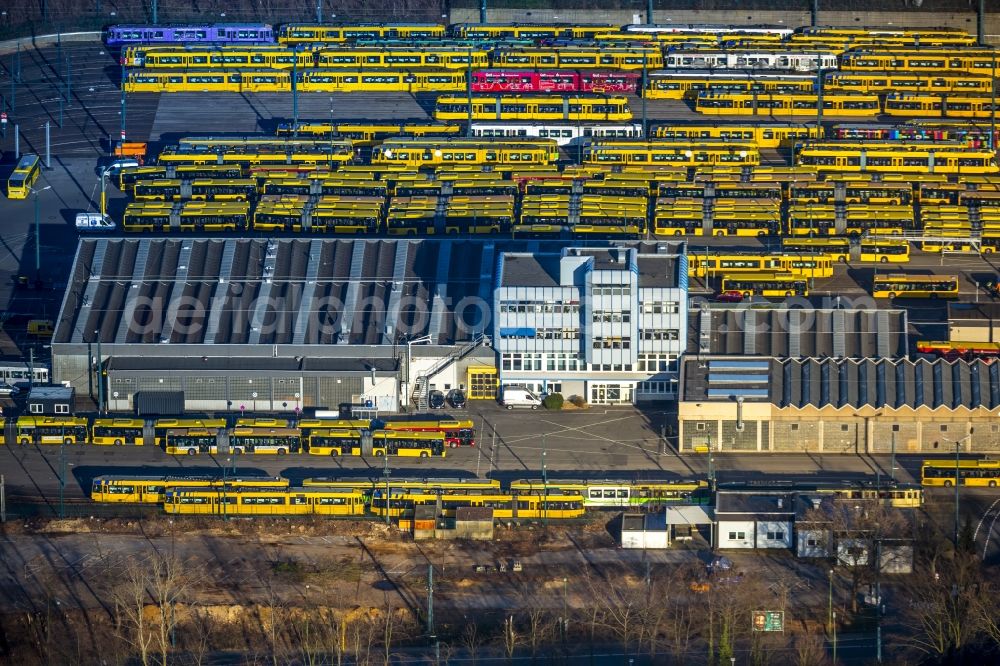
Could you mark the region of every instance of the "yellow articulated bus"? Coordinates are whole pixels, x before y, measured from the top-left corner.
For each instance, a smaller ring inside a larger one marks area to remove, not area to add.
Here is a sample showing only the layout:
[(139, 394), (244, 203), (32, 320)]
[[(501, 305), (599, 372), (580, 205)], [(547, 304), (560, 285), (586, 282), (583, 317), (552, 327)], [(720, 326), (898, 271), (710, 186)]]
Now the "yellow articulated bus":
[(954, 459), (924, 459), (921, 468), (921, 485), (931, 487), (954, 487), (957, 475), (961, 485), (969, 487), (980, 487), (997, 488), (1000, 483), (1000, 460), (975, 460), (961, 459), (956, 462)]
[(925, 275), (903, 274), (890, 274), (888, 275), (877, 275), (873, 277), (872, 296), (876, 298), (957, 298), (959, 294), (959, 278), (955, 275)]
[(738, 292), (745, 298), (756, 296), (775, 297), (808, 296), (808, 278), (785, 273), (771, 272), (762, 272), (758, 273), (742, 273), (731, 276), (724, 275), (721, 282), (721, 292)]
[(116, 418), (112, 419), (96, 419), (92, 422), (90, 432), (90, 443), (97, 445), (111, 445), (115, 446), (132, 445), (144, 445), (144, 419)]
[(33, 154), (26, 154), (21, 157), (7, 181), (7, 198), (12, 199), (24, 199), (28, 197), (34, 184), (40, 175), (41, 165), (39, 157)]
[(373, 165), (401, 164), (414, 167), (422, 167), (457, 164), (548, 164), (559, 159), (558, 149), (554, 140), (547, 139), (521, 140), (517, 142), (493, 141), (487, 139), (415, 138), (398, 138), (387, 140), (373, 148), (371, 160)]
[(677, 69), (656, 71), (648, 76), (648, 87), (645, 92), (646, 98), (657, 99), (695, 100), (700, 93), (734, 93), (757, 94), (792, 93), (808, 94), (816, 91), (817, 79), (813, 75), (769, 72), (723, 71)]
[(474, 95), (471, 99), (472, 113), (469, 109), (470, 99), (465, 96), (438, 96), (435, 106), (434, 119), (440, 121), (456, 120), (461, 121), (474, 120), (520, 120), (543, 121), (553, 120), (576, 121), (590, 120), (613, 121), (627, 121), (633, 118), (627, 97), (583, 94), (566, 96), (540, 95), (535, 96), (521, 95), (510, 95), (494, 96)]
[(836, 142), (809, 142), (798, 147), (796, 151), (796, 164), (812, 167), (820, 171), (863, 171), (954, 174), (973, 174), (998, 173), (998, 169), (995, 157), (991, 151), (947, 144), (938, 145), (928, 142), (914, 144), (882, 145), (870, 145), (851, 143), (840, 144)]
[[(696, 97), (695, 111), (707, 115), (795, 116), (793, 115), (816, 116), (819, 100), (816, 93), (781, 93), (767, 94), (702, 92)], [(830, 92), (822, 95), (824, 113), (833, 116), (848, 116), (871, 117), (879, 115), (881, 108), (878, 95), (861, 93)]]
[(580, 518), (585, 514), (584, 498), (580, 493), (566, 492), (538, 493), (526, 491), (512, 492), (469, 491), (463, 494), (441, 494), (436, 492), (389, 487), (387, 502), (385, 488), (379, 488), (372, 493), (371, 510), (375, 515), (399, 518), (411, 518), (414, 513), (414, 507), (422, 505), (440, 506), (444, 516), (454, 516), (457, 508), (466, 507), (484, 507), (492, 509), (493, 519), (531, 520)]
[(509, 69), (521, 68), (544, 69), (590, 69), (597, 68), (615, 70), (641, 70), (645, 67), (649, 70), (662, 68), (664, 64), (662, 52), (658, 47), (624, 47), (615, 45), (592, 48), (571, 46), (565, 47), (522, 47), (497, 49), (490, 55), (493, 67)]
[(255, 179), (230, 178), (232, 179), (196, 179), (187, 181), (178, 179), (138, 180), (133, 185), (133, 199), (137, 201), (169, 201), (192, 200), (223, 201), (245, 201), (256, 197), (258, 187)]
[(663, 164), (673, 166), (693, 166), (722, 164), (729, 165), (754, 166), (760, 163), (760, 153), (756, 146), (744, 144), (733, 144), (722, 141), (714, 142), (636, 141), (602, 141), (592, 141), (584, 147), (582, 162), (586, 164), (615, 163), (627, 165)]
[(905, 72), (859, 72), (840, 71), (827, 73), (824, 78), (824, 90), (853, 91), (868, 93), (963, 93), (967, 94), (990, 93), (991, 78), (987, 76), (948, 72), (909, 73)]
[(173, 515), (246, 515), (269, 516), (300, 515), (358, 516), (365, 514), (364, 495), (359, 491), (292, 487), (280, 488), (221, 487), (216, 489), (197, 489), (171, 488), (166, 491), (163, 507), (166, 513)]
[(284, 488), (288, 487), (289, 480), (279, 477), (240, 477), (228, 478), (200, 476), (141, 476), (109, 475), (94, 477), (91, 486), (91, 499), (96, 502), (158, 504), (163, 503), (168, 489), (207, 489), (223, 487)]
[(16, 422), (16, 440), (19, 445), (40, 444), (84, 444), (88, 443), (89, 432), (87, 419), (82, 417), (62, 416), (19, 416)]
[(299, 453), (301, 449), (301, 436), (299, 428), (289, 428), (286, 421), (284, 426), (269, 427), (265, 425), (237, 425), (229, 436), (229, 445), (232, 452), (238, 454), (262, 454), (285, 455), (289, 453)]
[(823, 129), (814, 125), (785, 123), (763, 123), (759, 124), (737, 123), (706, 123), (689, 125), (673, 124), (654, 126), (651, 133), (653, 138), (676, 141), (683, 140), (694, 142), (709, 140), (731, 141), (742, 144), (754, 144), (759, 148), (789, 148), (801, 141), (824, 138)]
[(701, 278), (719, 275), (736, 275), (745, 273), (779, 272), (801, 277), (826, 278), (833, 276), (833, 262), (829, 257), (817, 253), (812, 255), (802, 254), (795, 255), (783, 254), (757, 254), (751, 253), (733, 254), (698, 254), (688, 255), (688, 276)]
[(249, 202), (208, 202), (198, 201), (176, 202), (160, 202), (146, 201), (127, 204), (123, 217), (123, 229), (127, 232), (161, 232), (178, 231), (202, 233), (247, 230), (249, 223)]
[(441, 24), (421, 23), (393, 23), (341, 25), (333, 24), (286, 23), (280, 26), (277, 32), (277, 40), (278, 44), (299, 45), (308, 45), (322, 43), (338, 43), (365, 40), (409, 39), (443, 39), (447, 33), (447, 27)]

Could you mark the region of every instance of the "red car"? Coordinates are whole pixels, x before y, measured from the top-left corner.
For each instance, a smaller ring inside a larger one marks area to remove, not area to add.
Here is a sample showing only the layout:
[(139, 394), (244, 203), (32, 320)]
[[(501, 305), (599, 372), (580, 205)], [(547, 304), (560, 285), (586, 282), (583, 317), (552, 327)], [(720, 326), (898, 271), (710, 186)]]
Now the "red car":
[(731, 303), (741, 303), (744, 299), (742, 292), (735, 290), (729, 290), (720, 293), (716, 297), (716, 302)]

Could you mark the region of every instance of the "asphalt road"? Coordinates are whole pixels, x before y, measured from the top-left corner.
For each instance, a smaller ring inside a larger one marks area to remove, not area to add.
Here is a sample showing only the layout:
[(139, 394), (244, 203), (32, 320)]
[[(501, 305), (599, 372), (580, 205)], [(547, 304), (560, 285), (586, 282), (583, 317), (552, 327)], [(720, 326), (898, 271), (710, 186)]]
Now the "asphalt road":
[[(629, 408), (599, 408), (555, 413), (546, 411), (510, 413), (488, 402), (456, 416), (474, 418), (480, 446), (448, 450), (445, 459), (388, 458), (391, 477), (490, 476), (504, 480), (541, 477), (543, 465), (551, 479), (588, 477), (657, 478), (707, 477), (709, 470), (708, 456), (676, 456), (674, 446), (663, 447), (659, 434), (665, 413)], [(386, 458), (331, 458), (307, 455), (238, 457), (235, 461), (224, 456), (168, 456), (156, 447), (30, 446), (9, 445), (0, 447), (0, 469), (5, 473), (9, 494), (30, 497), (58, 494), (62, 456), (67, 468), (67, 497), (84, 497), (94, 476), (111, 473), (132, 474), (220, 473), (224, 465), (230, 473), (260, 473), (284, 476), (298, 482), (310, 476), (335, 475), (383, 477)], [(768, 474), (797, 479), (845, 479), (889, 474), (889, 457), (829, 455), (742, 455), (716, 454), (712, 460), (719, 481), (739, 481), (766, 470)], [(910, 481), (918, 474), (919, 458), (899, 456), (899, 481)]]

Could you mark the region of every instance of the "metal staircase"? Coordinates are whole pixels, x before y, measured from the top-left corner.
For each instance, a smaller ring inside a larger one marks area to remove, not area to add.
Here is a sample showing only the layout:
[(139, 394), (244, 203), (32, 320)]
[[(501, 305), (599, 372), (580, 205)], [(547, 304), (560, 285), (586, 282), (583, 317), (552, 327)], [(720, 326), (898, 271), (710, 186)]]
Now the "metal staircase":
[(479, 347), (492, 345), (490, 338), (484, 334), (479, 334), (470, 341), (455, 349), (425, 372), (417, 376), (414, 382), (412, 394), (410, 398), (411, 403), (419, 410), (425, 410), (429, 408), (429, 386), (434, 377), (453, 364), (463, 359)]

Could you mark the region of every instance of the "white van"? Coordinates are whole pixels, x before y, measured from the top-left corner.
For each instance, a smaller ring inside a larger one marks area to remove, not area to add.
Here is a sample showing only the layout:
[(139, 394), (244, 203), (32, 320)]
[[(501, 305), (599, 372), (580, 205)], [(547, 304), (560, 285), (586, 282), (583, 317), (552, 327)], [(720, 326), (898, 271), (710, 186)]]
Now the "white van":
[(503, 386), (501, 404), (508, 409), (512, 409), (516, 407), (524, 407), (536, 410), (542, 403), (541, 398), (526, 388), (514, 386)]
[(126, 158), (124, 159), (118, 159), (113, 162), (103, 170), (103, 176), (111, 178), (115, 178), (120, 174), (123, 169), (136, 167), (140, 166), (138, 160)]
[(117, 224), (107, 216), (103, 216), (99, 213), (95, 213), (81, 212), (76, 215), (75, 222), (75, 226), (78, 232), (112, 232), (116, 230)]

